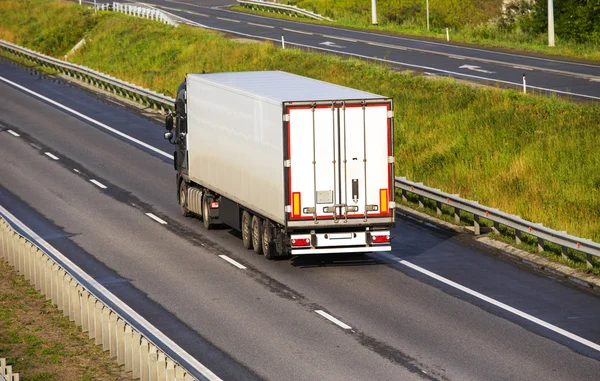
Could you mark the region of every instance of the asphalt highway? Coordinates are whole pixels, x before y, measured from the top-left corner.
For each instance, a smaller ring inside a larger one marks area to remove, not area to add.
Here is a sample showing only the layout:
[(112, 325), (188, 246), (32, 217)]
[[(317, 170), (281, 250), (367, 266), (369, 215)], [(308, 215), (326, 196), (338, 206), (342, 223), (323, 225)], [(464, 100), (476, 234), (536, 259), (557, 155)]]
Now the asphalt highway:
[(228, 0), (149, 0), (144, 2), (182, 18), (191, 25), (232, 33), (240, 36), (272, 41), (280, 46), (283, 38), (286, 45), (325, 53), (338, 54), (348, 57), (373, 59), (400, 69), (411, 69), (433, 76), (444, 76), (522, 90), (524, 75), (528, 92), (561, 95), (580, 99), (596, 101), (600, 100), (600, 64), (577, 62), (563, 58), (544, 57), (461, 45), (442, 41), (433, 41), (320, 25), (278, 19), (232, 11), (224, 7), (237, 2)]
[(179, 216), (171, 158), (172, 146), (162, 138), (163, 127), (135, 110), (78, 87), (0, 60), (0, 203), (224, 380), (271, 380), (596, 380), (600, 370), (600, 298), (569, 285), (507, 262), (468, 236), (429, 228), (408, 219), (399, 218), (391, 254), (362, 257), (314, 257), (272, 261), (243, 249), (240, 237), (227, 229), (205, 231), (200, 220)]

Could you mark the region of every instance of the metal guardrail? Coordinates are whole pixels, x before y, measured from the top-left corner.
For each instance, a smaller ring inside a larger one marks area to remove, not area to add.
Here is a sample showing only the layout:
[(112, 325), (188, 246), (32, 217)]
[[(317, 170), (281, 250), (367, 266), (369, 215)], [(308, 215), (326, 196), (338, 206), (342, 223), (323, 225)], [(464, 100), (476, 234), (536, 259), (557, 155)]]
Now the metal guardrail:
[(538, 238), (538, 251), (543, 251), (545, 241), (561, 246), (562, 257), (567, 258), (567, 247), (586, 254), (587, 266), (592, 268), (592, 256), (600, 257), (600, 244), (591, 240), (577, 237), (545, 227), (541, 224), (528, 221), (514, 215), (507, 214), (496, 209), (481, 205), (477, 202), (463, 199), (456, 195), (446, 193), (436, 189), (427, 187), (422, 184), (409, 181), (404, 177), (396, 177), (395, 182), (396, 189), (401, 189), (403, 201), (407, 202), (406, 192), (410, 192), (419, 196), (419, 206), (423, 208), (423, 197), (436, 202), (437, 214), (441, 215), (441, 204), (447, 205), (454, 208), (455, 222), (460, 223), (460, 210), (465, 211), (474, 215), (474, 234), (480, 234), (479, 218), (484, 218), (494, 223), (493, 229), (498, 233), (499, 224), (515, 230), (516, 243), (520, 245), (524, 233)]
[(110, 3), (96, 4), (95, 7), (98, 10), (110, 10), (134, 16), (146, 18), (157, 21), (177, 27), (178, 23), (174, 20), (166, 13), (158, 9), (137, 5), (127, 4), (115, 2)]
[(220, 379), (127, 305), (12, 215), (0, 205), (0, 257), (22, 274), (39, 291), (54, 304), (92, 339), (106, 351), (136, 379), (143, 381), (157, 380), (166, 381), (219, 380)]
[(0, 39), (0, 48), (13, 54), (22, 57), (37, 63), (42, 66), (56, 70), (65, 74), (119, 95), (125, 98), (129, 98), (145, 105), (163, 110), (174, 110), (174, 99), (162, 94), (129, 83), (80, 65), (75, 64), (48, 56)]
[(329, 18), (298, 7), (285, 4), (280, 4), (273, 2), (269, 1), (257, 0), (236, 0), (241, 5), (253, 9), (257, 9), (276, 12), (280, 13), (289, 14), (295, 16), (301, 16), (319, 20), (334, 21)]
[[(543, 252), (543, 242), (547, 241), (561, 246), (563, 258), (567, 259), (566, 250), (568, 248), (585, 253), (588, 267), (592, 267), (592, 256), (600, 257), (600, 244), (588, 239), (579, 238), (568, 234), (547, 228), (542, 225), (524, 220), (517, 216), (511, 215), (492, 208), (481, 205), (476, 202), (463, 199), (456, 195), (445, 193), (439, 190), (427, 187), (420, 183), (411, 182), (402, 177), (396, 177), (395, 186), (402, 191), (404, 200), (408, 191), (419, 196), (420, 200), (424, 197), (433, 200), (437, 203), (437, 212), (441, 215), (441, 203), (454, 207), (456, 223), (460, 223), (460, 210), (474, 214), (474, 230), (476, 235), (480, 233), (479, 217), (494, 221), (494, 230), (498, 231), (498, 223), (516, 230), (516, 244), (521, 243), (521, 236), (523, 232), (538, 238), (538, 250)], [(0, 48), (66, 74), (86, 81), (142, 103), (159, 108), (173, 111), (174, 99), (147, 89), (136, 86), (90, 69), (86, 67), (74, 64), (41, 54), (8, 42), (0, 40)]]

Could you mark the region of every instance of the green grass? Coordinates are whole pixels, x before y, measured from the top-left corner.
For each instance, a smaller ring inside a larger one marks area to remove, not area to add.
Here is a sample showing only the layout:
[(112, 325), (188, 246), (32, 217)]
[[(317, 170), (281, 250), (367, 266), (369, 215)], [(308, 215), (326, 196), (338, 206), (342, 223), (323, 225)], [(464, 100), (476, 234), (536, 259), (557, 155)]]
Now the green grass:
[[(233, 10), (298, 21), (383, 32), (428, 38), (446, 40), (445, 27), (449, 27), (450, 41), (455, 42), (540, 54), (594, 61), (600, 61), (600, 50), (597, 43), (579, 43), (562, 40), (555, 35), (556, 47), (548, 47), (547, 34), (533, 35), (524, 32), (518, 28), (510, 32), (506, 32), (497, 27), (493, 20), (500, 15), (500, 1), (488, 1), (483, 9), (473, 8), (474, 1), (462, 1), (465, 7), (455, 7), (444, 3), (436, 8), (437, 1), (430, 1), (430, 31), (426, 27), (426, 18), (423, 9), (401, 20), (382, 17), (383, 12), (394, 12), (389, 7), (385, 8), (378, 3), (378, 25), (373, 25), (371, 19), (370, 2), (351, 0), (302, 0), (286, 2), (333, 19), (333, 22), (321, 21), (250, 9), (239, 5), (231, 6)], [(446, 12), (448, 8), (452, 9), (452, 13)]]
[[(396, 174), (482, 203), (558, 230), (565, 230), (575, 235), (600, 241), (600, 158), (597, 147), (600, 137), (600, 106), (575, 104), (562, 99), (520, 94), (516, 91), (474, 87), (449, 79), (429, 80), (422, 77), (399, 73), (380, 66), (353, 59), (343, 59), (334, 56), (305, 53), (295, 49), (282, 50), (270, 43), (246, 44), (229, 40), (214, 32), (183, 26), (177, 28), (116, 14), (73, 13), (89, 19), (81, 24), (95, 26), (87, 32), (89, 42), (70, 59), (75, 62), (172, 96), (186, 73), (277, 69), (393, 97), (395, 104), (395, 134)], [(29, 47), (36, 48), (35, 39), (14, 35), (16, 40), (29, 41)], [(64, 49), (56, 45), (54, 55), (62, 54)], [(51, 6), (77, 6), (50, 2)], [(9, 28), (2, 24), (0, 31)], [(40, 0), (34, 3), (48, 3)]]

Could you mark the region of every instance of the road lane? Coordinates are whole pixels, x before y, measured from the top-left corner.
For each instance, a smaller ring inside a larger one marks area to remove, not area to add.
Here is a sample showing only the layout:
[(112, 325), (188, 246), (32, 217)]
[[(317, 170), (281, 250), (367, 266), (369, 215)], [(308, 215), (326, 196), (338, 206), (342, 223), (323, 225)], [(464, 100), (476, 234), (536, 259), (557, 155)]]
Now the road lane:
[[(62, 158), (56, 163), (28, 144), (36, 167), (41, 156), (44, 163), (67, 171), (59, 176), (47, 169), (48, 182), (56, 182), (50, 189), (31, 189), (33, 180), (18, 179), (28, 168), (11, 171), (17, 185), (5, 179), (6, 165), (0, 166), (2, 185), (70, 232), (91, 225), (75, 237), (84, 249), (111, 268), (126, 272), (134, 284), (207, 339), (264, 377), (295, 375), (292, 379), (343, 377), (394, 379), (399, 373), (413, 378), (421, 368), (437, 379), (497, 379), (509, 374), (511, 379), (561, 379), (568, 374), (589, 380), (598, 369), (598, 361), (584, 356), (596, 356), (525, 323), (419, 277), (369, 257), (335, 261), (319, 258), (272, 262), (241, 249), (241, 241), (227, 230), (203, 232), (200, 221), (178, 217), (171, 164), (104, 132), (7, 86), (0, 88), (0, 120), (24, 138), (35, 137), (41, 149), (50, 149)], [(510, 285), (511, 299), (551, 316), (560, 316), (559, 311), (588, 310), (582, 321), (582, 328), (598, 311), (598, 299), (585, 294), (571, 302), (567, 296), (575, 290), (490, 257), (462, 237), (423, 229), (403, 220), (396, 231), (402, 241), (393, 254), (418, 260), (426, 267), (441, 261), (440, 270), (448, 272), (457, 281), (466, 282), (476, 275), (469, 286), (494, 291)], [(75, 171), (60, 166), (67, 160), (80, 165), (80, 172), (98, 179), (108, 187), (110, 199), (86, 203), (68, 178), (75, 177), (101, 196), (103, 191), (78, 177)], [(10, 72), (12, 79), (30, 87), (54, 91), (67, 101), (82, 97), (78, 89), (54, 83), (51, 87), (46, 82), (1, 65), (2, 73)], [(136, 133), (145, 126), (149, 144), (161, 144), (163, 128), (125, 111), (119, 127)], [(191, 288), (187, 300), (194, 300), (198, 289), (217, 292), (218, 303), (203, 295), (191, 306), (182, 306), (186, 300), (170, 296), (171, 284)], [(79, 111), (85, 114), (92, 110), (106, 123), (119, 107), (89, 98)], [(7, 155), (16, 137), (4, 130), (0, 152), (11, 158), (28, 152), (23, 146)], [(173, 239), (155, 232), (162, 227), (143, 214), (140, 208), (167, 221)], [(313, 311), (324, 310), (353, 328), (351, 335)], [(161, 264), (167, 258), (174, 258), (166, 278), (158, 276), (159, 271), (144, 255)], [(113, 246), (124, 241), (138, 248), (123, 258)], [(224, 254), (249, 268), (242, 273), (217, 256)], [(587, 337), (598, 341), (598, 331), (588, 325)], [(568, 320), (567, 330), (579, 327), (576, 319)], [(108, 245), (110, 249), (98, 253), (98, 245)], [(101, 218), (100, 222), (84, 217), (88, 214)], [(224, 339), (223, 332), (236, 333)], [(160, 237), (168, 242), (153, 242)], [(204, 311), (206, 304), (215, 310)], [(443, 262), (445, 255), (454, 259)], [(313, 364), (318, 369), (305, 369)], [(546, 290), (542, 299), (539, 290)]]
[[(596, 86), (595, 80), (600, 80), (600, 65), (587, 62), (577, 62), (573, 60), (516, 53), (448, 43), (396, 36), (382, 33), (362, 31), (272, 18), (227, 10), (220, 6), (209, 6), (206, 2), (191, 1), (150, 0), (147, 3), (204, 27), (272, 41), (280, 46), (282, 36), (289, 45), (349, 56), (373, 59), (400, 67), (407, 67), (420, 71), (429, 71), (439, 75), (490, 83), (498, 83), (505, 86), (521, 88), (523, 74), (533, 74), (527, 83), (531, 90), (573, 96), (590, 100), (600, 100), (600, 87)], [(460, 68), (465, 64), (472, 68)]]

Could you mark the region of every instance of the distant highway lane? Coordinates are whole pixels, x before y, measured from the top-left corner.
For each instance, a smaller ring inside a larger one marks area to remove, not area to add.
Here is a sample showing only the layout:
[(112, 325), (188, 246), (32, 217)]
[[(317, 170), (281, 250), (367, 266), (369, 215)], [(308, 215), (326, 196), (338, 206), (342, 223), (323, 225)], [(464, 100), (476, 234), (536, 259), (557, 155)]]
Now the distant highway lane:
[(272, 41), (280, 46), (283, 37), (286, 45), (351, 57), (372, 59), (402, 69), (411, 69), (434, 76), (445, 76), (522, 90), (523, 78), (525, 74), (528, 92), (550, 93), (595, 101), (600, 100), (600, 64), (576, 62), (565, 59), (536, 56), (448, 43), (441, 41), (430, 41), (386, 34), (333, 27), (272, 18), (227, 10), (224, 6), (237, 3), (229, 0), (149, 0), (144, 2), (182, 18), (197, 26), (233, 33), (242, 36)]
[[(162, 137), (163, 127), (133, 110), (59, 80), (49, 79), (0, 59), (0, 203), (74, 261), (223, 379), (326, 380), (533, 380), (595, 380), (600, 371), (600, 352), (573, 337), (600, 344), (600, 298), (553, 279), (523, 269), (494, 256), (469, 236), (427, 228), (410, 220), (400, 219), (394, 232), (397, 237), (390, 255), (359, 257), (312, 257), (273, 262), (243, 249), (240, 238), (227, 229), (205, 231), (200, 221), (179, 216), (174, 183), (174, 174), (171, 159), (130, 139), (169, 153), (173, 149)], [(572, 334), (567, 336), (484, 301), (399, 262), (404, 260)]]

